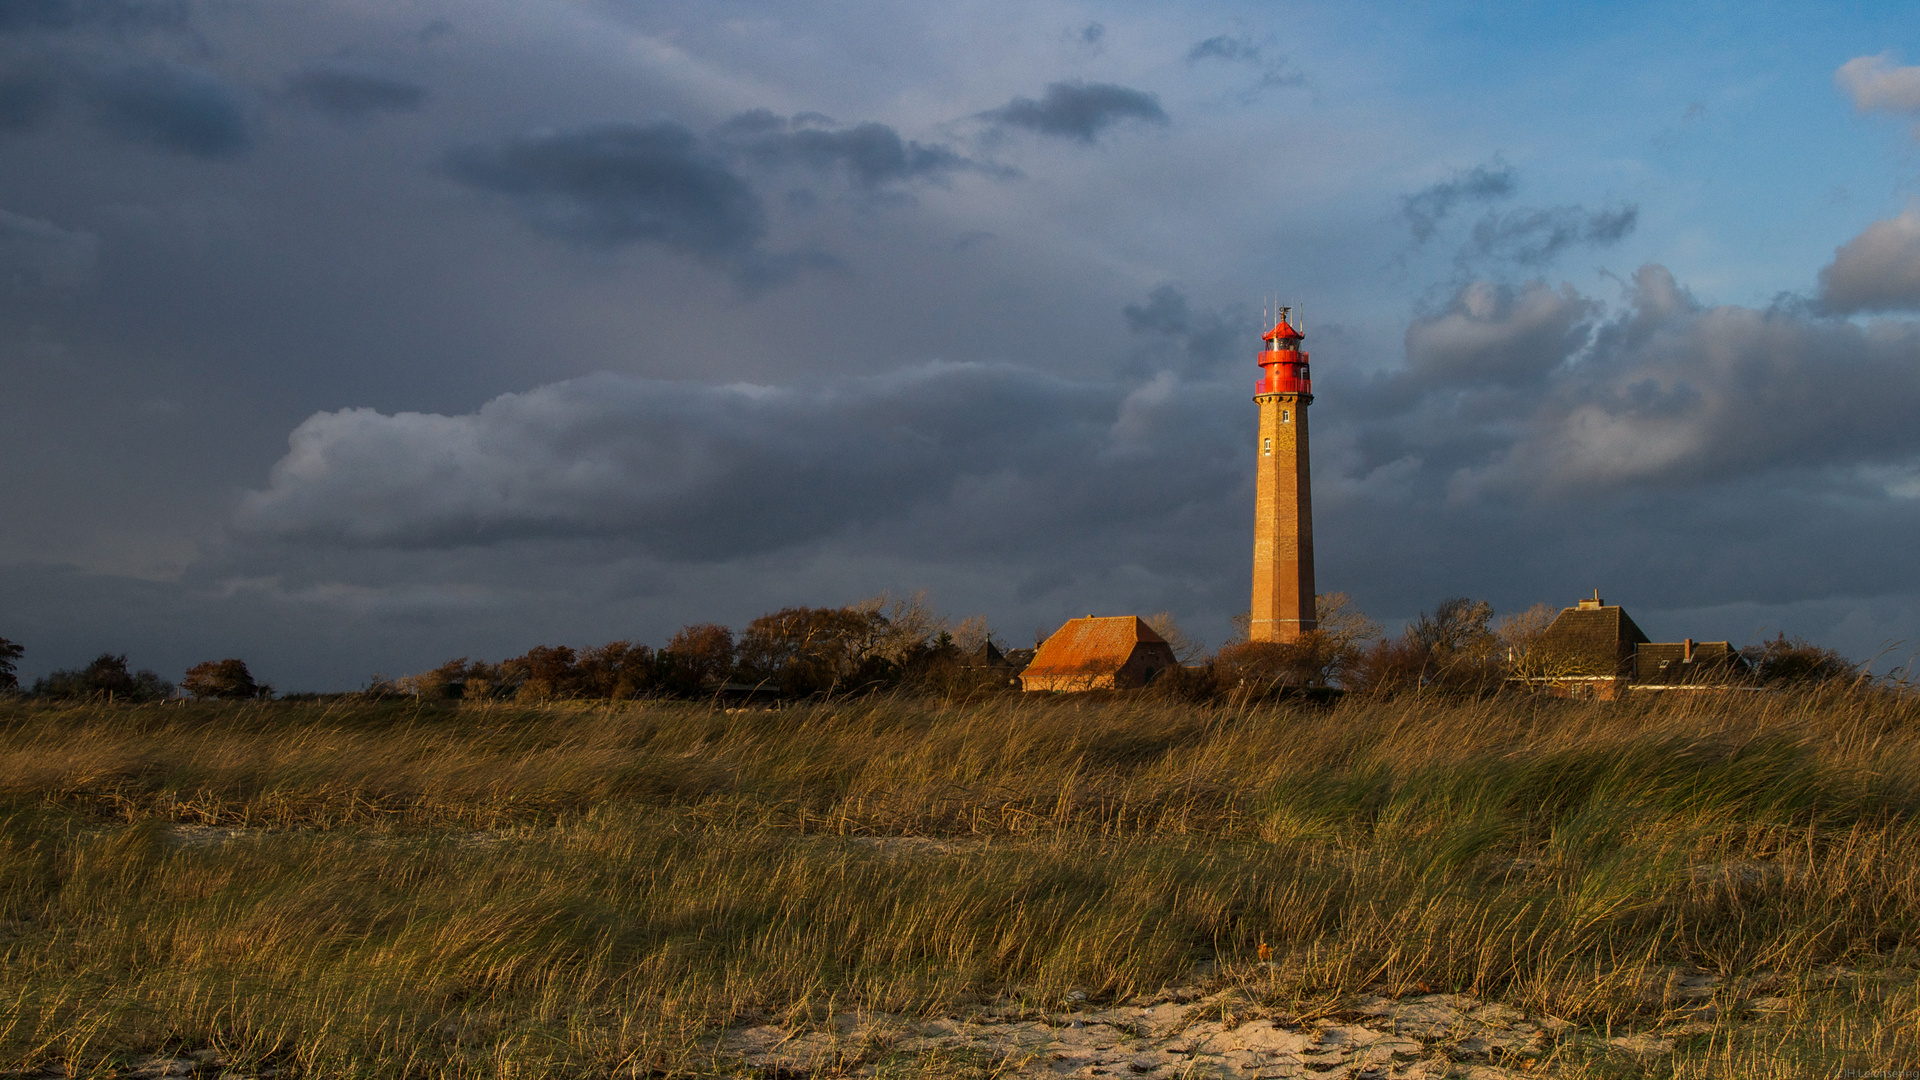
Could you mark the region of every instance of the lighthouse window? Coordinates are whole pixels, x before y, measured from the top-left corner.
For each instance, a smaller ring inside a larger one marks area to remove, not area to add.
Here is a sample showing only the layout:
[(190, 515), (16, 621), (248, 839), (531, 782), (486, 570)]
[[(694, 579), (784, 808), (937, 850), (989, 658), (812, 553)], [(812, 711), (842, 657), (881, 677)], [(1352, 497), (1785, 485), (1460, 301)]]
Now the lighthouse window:
[(1272, 442), (1271, 438), (1267, 438), (1264, 440), (1263, 453), (1266, 455), (1271, 455), (1272, 451)]
[(1282, 409), (1280, 417), (1280, 422), (1285, 423), (1290, 422), (1289, 410)]

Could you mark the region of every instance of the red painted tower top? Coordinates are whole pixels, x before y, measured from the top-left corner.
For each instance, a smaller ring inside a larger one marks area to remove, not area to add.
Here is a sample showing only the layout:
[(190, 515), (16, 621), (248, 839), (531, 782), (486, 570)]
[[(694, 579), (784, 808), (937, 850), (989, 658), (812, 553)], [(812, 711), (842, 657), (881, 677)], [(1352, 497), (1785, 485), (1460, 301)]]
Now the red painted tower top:
[(1287, 393), (1303, 395), (1307, 402), (1311, 402), (1311, 387), (1308, 354), (1299, 350), (1299, 343), (1305, 335), (1289, 324), (1287, 317), (1291, 309), (1282, 307), (1278, 323), (1261, 337), (1267, 346), (1259, 353), (1258, 362), (1262, 368), (1262, 377), (1256, 385), (1256, 395)]
[(1298, 341), (1305, 336), (1289, 324), (1286, 319), (1286, 315), (1291, 309), (1283, 309), (1282, 316), (1273, 328), (1263, 335), (1263, 340), (1270, 342), (1289, 340)]

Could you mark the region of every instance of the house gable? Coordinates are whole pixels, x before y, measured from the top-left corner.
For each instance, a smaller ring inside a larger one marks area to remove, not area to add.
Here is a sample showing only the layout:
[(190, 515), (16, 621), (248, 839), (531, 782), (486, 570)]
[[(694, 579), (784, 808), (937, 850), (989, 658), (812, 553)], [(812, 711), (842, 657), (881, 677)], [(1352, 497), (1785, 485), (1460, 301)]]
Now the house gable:
[(1593, 677), (1630, 676), (1637, 647), (1650, 640), (1621, 608), (1583, 600), (1580, 606), (1564, 608), (1541, 637), (1540, 648), (1557, 674)]

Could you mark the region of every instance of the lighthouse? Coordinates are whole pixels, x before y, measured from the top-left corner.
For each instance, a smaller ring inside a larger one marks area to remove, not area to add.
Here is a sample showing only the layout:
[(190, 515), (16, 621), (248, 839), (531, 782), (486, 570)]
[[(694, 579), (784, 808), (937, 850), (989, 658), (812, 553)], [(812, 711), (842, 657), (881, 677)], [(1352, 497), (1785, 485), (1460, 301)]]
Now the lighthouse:
[(1283, 307), (1273, 328), (1263, 335), (1263, 347), (1258, 356), (1261, 373), (1254, 399), (1259, 408), (1253, 581), (1249, 634), (1251, 641), (1293, 642), (1316, 627), (1307, 410), (1312, 401), (1308, 356), (1298, 348), (1304, 335), (1288, 323), (1289, 308)]

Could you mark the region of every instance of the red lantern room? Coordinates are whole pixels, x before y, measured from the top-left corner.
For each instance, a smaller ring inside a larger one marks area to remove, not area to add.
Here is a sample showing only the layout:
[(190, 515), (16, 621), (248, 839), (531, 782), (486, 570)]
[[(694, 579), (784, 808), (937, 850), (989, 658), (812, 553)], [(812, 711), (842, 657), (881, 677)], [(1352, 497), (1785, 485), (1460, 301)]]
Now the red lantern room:
[(1266, 346), (1259, 354), (1258, 362), (1262, 368), (1262, 377), (1256, 385), (1256, 395), (1281, 393), (1301, 394), (1311, 401), (1311, 390), (1308, 355), (1298, 349), (1304, 335), (1289, 324), (1287, 316), (1291, 309), (1283, 306), (1277, 324), (1262, 336)]

